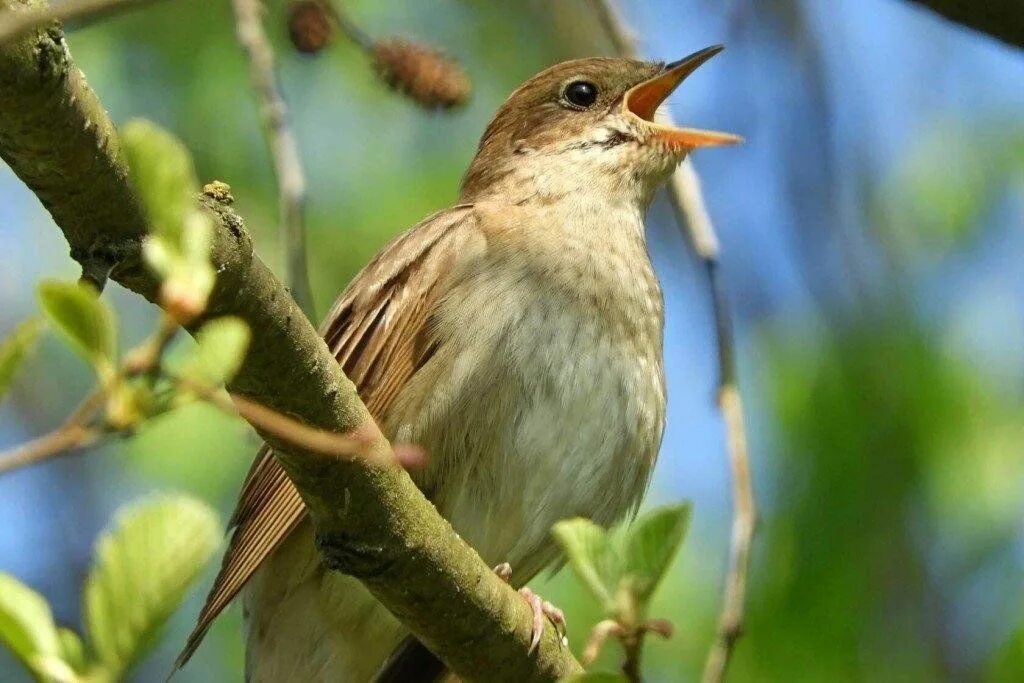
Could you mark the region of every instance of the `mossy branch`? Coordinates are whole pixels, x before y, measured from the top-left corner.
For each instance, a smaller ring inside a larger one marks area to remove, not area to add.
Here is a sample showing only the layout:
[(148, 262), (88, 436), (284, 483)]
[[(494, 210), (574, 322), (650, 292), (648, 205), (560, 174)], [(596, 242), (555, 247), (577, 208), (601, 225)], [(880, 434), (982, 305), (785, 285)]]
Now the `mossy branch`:
[[(532, 614), (522, 599), (495, 575), (439, 515), (400, 467), (381, 468), (299, 449), (269, 440), (304, 498), (328, 565), (362, 579), (372, 593), (463, 679), (474, 680), (552, 681), (581, 670), (578, 663), (548, 628), (537, 652), (528, 656)], [(140, 252), (146, 224), (122, 156), (115, 127), (72, 60), (60, 26), (51, 23), (0, 47), (0, 155), (42, 202), (66, 237), (73, 258), (89, 273), (107, 273), (111, 279), (155, 302), (159, 282), (144, 266)], [(245, 321), (254, 334), (246, 361), (229, 387), (233, 392), (320, 429), (357, 435), (372, 444), (371, 451), (386, 454), (390, 447), (331, 353), (283, 286), (258, 257), (239, 217), (225, 204), (206, 197), (203, 204), (217, 218), (212, 257), (219, 276), (204, 317), (237, 316)], [(37, 0), (0, 0), (0, 9), (38, 11), (45, 6)]]

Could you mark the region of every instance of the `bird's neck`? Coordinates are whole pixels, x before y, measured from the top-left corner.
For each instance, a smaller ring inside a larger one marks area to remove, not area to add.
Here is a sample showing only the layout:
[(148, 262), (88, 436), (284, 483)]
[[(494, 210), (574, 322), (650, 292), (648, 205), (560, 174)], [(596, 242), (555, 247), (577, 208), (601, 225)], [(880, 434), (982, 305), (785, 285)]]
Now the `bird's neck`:
[(524, 148), (499, 158), (481, 154), (473, 161), (463, 183), (461, 198), (464, 202), (499, 199), (510, 204), (544, 204), (563, 202), (573, 205), (582, 202), (619, 207), (644, 215), (651, 201), (655, 190), (665, 180), (658, 174), (635, 173), (620, 155), (610, 154), (592, 146), (568, 147), (545, 153)]

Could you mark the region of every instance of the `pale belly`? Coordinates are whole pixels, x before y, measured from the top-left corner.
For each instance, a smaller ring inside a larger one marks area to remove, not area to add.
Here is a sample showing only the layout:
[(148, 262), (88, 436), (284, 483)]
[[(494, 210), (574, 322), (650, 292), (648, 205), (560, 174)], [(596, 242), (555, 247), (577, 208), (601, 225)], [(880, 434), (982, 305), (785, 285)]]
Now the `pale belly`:
[[(605, 320), (556, 295), (517, 298), (506, 283), (500, 314), (475, 316), (473, 320), (441, 318), (450, 336), (408, 389), (410, 402), (399, 401), (385, 426), (396, 439), (424, 445), (431, 465), (413, 477), (456, 529), (490, 564), (511, 563), (514, 583), (524, 583), (552, 560), (556, 553), (549, 533), (554, 522), (581, 515), (606, 526), (619, 519), (637, 504), (644, 491), (660, 444), (664, 418), (660, 309), (641, 339), (623, 339)], [(459, 311), (487, 310), (488, 288), (476, 286), (455, 293), (460, 299)], [(420, 403), (420, 381), (431, 386), (428, 400)]]

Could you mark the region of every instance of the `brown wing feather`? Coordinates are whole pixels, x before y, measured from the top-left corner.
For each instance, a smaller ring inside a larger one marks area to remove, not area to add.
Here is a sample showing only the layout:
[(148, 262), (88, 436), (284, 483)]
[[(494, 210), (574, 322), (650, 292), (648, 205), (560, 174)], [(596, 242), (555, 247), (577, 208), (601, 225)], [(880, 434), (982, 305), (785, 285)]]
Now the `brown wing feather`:
[[(436, 214), (391, 241), (356, 277), (337, 300), (320, 331), (373, 416), (379, 420), (402, 387), (432, 352), (426, 324), (438, 295), (437, 282), (458, 250), (452, 243), (467, 233), (465, 223), (472, 218), (471, 206), (463, 205)], [(304, 519), (306, 510), (300, 496), (268, 447), (262, 446), (249, 472), (230, 522), (234, 530), (220, 570), (192, 632), (175, 665), (181, 667), (196, 650), (213, 621), (242, 588), (262, 563)]]

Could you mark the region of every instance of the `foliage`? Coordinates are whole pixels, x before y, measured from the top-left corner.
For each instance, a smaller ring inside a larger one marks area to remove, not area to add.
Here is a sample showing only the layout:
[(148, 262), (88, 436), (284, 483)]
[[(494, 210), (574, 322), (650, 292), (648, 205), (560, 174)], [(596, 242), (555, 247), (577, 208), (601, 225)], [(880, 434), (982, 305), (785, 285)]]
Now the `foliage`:
[(622, 666), (625, 676), (594, 671), (570, 680), (605, 682), (625, 680), (638, 681), (641, 647), (646, 633), (655, 632), (665, 638), (671, 637), (672, 623), (662, 619), (651, 620), (647, 617), (652, 596), (664, 578), (685, 537), (690, 518), (690, 504), (685, 503), (651, 510), (632, 523), (624, 522), (608, 531), (586, 519), (578, 518), (557, 523), (552, 532), (577, 576), (599, 602), (606, 617), (594, 627), (580, 662), (586, 666), (593, 662), (608, 636), (614, 636), (622, 642), (627, 660)]
[(208, 322), (196, 333), (196, 347), (182, 365), (181, 373), (183, 377), (205, 386), (215, 386), (229, 381), (238, 371), (244, 359), (250, 336), (250, 332), (244, 321), (231, 317), (223, 317)]
[(885, 238), (891, 240), (899, 256), (908, 260), (935, 259), (968, 247), (980, 234), (1001, 197), (1024, 180), (1024, 129), (1018, 121), (994, 120), (989, 126), (1006, 131), (999, 137), (981, 135), (960, 123), (945, 120), (931, 127), (914, 145), (878, 192), (876, 224)]
[(73, 630), (56, 626), (45, 598), (12, 577), (0, 573), (0, 639), (40, 681), (113, 681), (122, 679), (130, 667), (144, 654), (220, 543), (220, 525), (214, 512), (202, 502), (179, 495), (147, 499), (127, 506), (117, 513), (114, 524), (97, 542), (94, 561), (86, 581), (82, 606), (89, 648)]
[(39, 680), (44, 680), (58, 671), (68, 675), (59, 676), (58, 680), (72, 680), (71, 666), (62, 659), (62, 642), (48, 604), (44, 598), (9, 575), (0, 573), (0, 639)]
[(39, 337), (41, 326), (38, 320), (31, 319), (23, 322), (5, 339), (0, 344), (0, 401), (4, 397), (18, 369), (27, 356), (34, 347)]
[[(750, 613), (730, 681), (974, 680), (1018, 681), (1024, 668), (1024, 605), (1021, 581), (1021, 479), (1020, 187), (1006, 160), (1019, 148), (1021, 55), (889, 3), (845, 3), (841, 22), (817, 4), (811, 23), (787, 34), (809, 3), (786, 2), (665, 6), (664, 13), (618, 3), (659, 59), (679, 56), (679, 17), (691, 16), (693, 34), (727, 24), (735, 33), (721, 68), (698, 76), (670, 104), (680, 117), (750, 134), (748, 147), (725, 156), (694, 155), (723, 240), (722, 276), (735, 302), (742, 384), (751, 414), (751, 447), (762, 514), (751, 574)], [(458, 180), (492, 111), (525, 76), (558, 59), (606, 51), (591, 23), (578, 22), (571, 3), (425, 3), (351, 1), (356, 18), (436, 39), (465, 61), (479, 86), (476, 98), (457, 118), (426, 117), (377, 86), (358, 53), (342, 46), (313, 61), (279, 50), (281, 72), (309, 178), (308, 224), (316, 299), (328, 302), (392, 235), (456, 198)], [(199, 177), (229, 180), (261, 254), (277, 255), (275, 196), (257, 113), (243, 101), (249, 77), (231, 31), (228, 4), (184, 0), (112, 17), (68, 36), (76, 59), (117, 121), (141, 114), (173, 128), (192, 148)], [(719, 605), (728, 524), (727, 475), (711, 403), (704, 286), (656, 205), (650, 216), (651, 249), (665, 283), (670, 419), (651, 498), (694, 498), (697, 508), (687, 548), (652, 599), (650, 610), (681, 625), (670, 644), (646, 645), (643, 664), (650, 682), (697, 680)], [(86, 497), (55, 500), (68, 475), (63, 466), (3, 481), (4, 511), (45, 497), (54, 512), (45, 519), (11, 516), (5, 545), (48, 539), (34, 570), (71, 590), (77, 582), (50, 568), (77, 561), (76, 543), (59, 527), (73, 501), (76, 514), (93, 515), (98, 501), (125, 496), (125, 478), (147, 487), (202, 485), (208, 500), (229, 501), (249, 464), (243, 439), (226, 453), (226, 418), (193, 419), (198, 407), (173, 413), (118, 447), (117, 467), (89, 468)], [(60, 418), (58, 392), (69, 384), (60, 354), (43, 344), (37, 354), (49, 370), (4, 407), (5, 439), (21, 438), (9, 425), (45, 426)], [(5, 276), (38, 257), (41, 206), (1, 177)], [(565, 570), (537, 591), (566, 610), (574, 648), (604, 613), (571, 572)], [(243, 666), (237, 628), (232, 626), (176, 681), (231, 680)], [(2, 288), (4, 316), (29, 315), (27, 289), (6, 278)], [(150, 324), (138, 306), (119, 308), (125, 338)], [(858, 256), (874, 297), (848, 294)], [(879, 304), (903, 299), (905, 310), (851, 318), (849, 307), (876, 313)], [(171, 647), (154, 657), (153, 680), (166, 674)], [(880, 263), (896, 249), (896, 279), (885, 278)], [(821, 100), (814, 99), (814, 64), (824, 65)], [(276, 25), (286, 3), (268, 3), (267, 24)], [(936, 265), (928, 275), (901, 267), (922, 261)], [(882, 8), (887, 31), (870, 30)]]
[(651, 510), (631, 524), (621, 524), (607, 531), (587, 519), (579, 518), (560, 522), (553, 528), (553, 534), (562, 547), (573, 570), (601, 603), (608, 616), (629, 623), (636, 623), (645, 619), (651, 596), (661, 581), (684, 538), (690, 515), (690, 504), (684, 504)]
[(190, 155), (184, 145), (171, 134), (148, 121), (137, 119), (129, 122), (120, 130), (133, 182), (137, 188), (152, 231), (143, 247), (147, 262), (162, 279), (161, 304), (177, 320), (185, 325), (203, 311), (215, 281), (215, 273), (209, 259), (210, 244), (213, 228), (210, 218), (202, 213), (194, 200), (198, 187)]
[(51, 324), (62, 334), (72, 347), (85, 357), (93, 366), (103, 381), (108, 381), (112, 378), (117, 347), (116, 318), (113, 311), (100, 299), (98, 294), (90, 285), (52, 281), (44, 281), (37, 287), (41, 307)]

